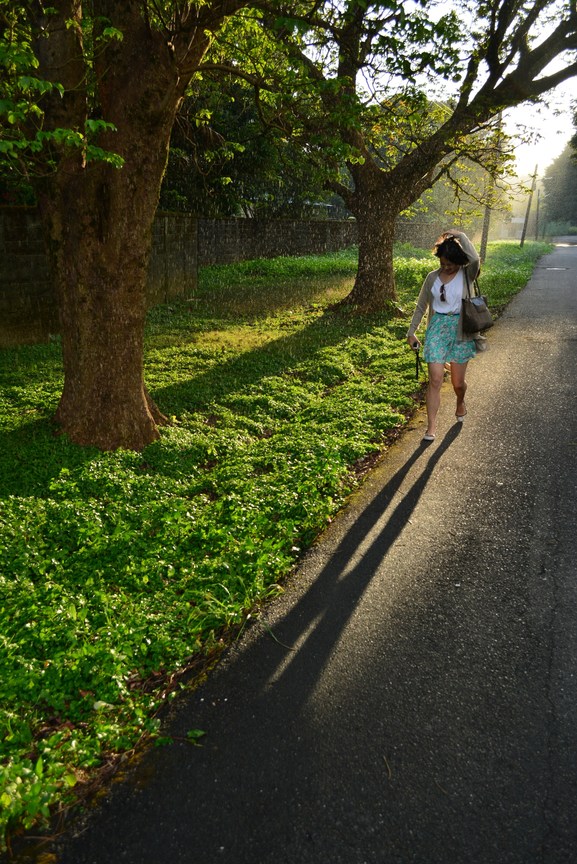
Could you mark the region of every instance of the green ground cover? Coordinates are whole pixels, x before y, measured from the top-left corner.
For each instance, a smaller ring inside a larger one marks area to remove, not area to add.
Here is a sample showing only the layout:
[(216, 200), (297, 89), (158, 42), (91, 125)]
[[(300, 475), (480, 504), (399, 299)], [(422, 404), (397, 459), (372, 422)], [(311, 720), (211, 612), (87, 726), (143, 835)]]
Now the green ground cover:
[[(330, 307), (350, 290), (356, 267), (356, 250), (323, 257), (248, 262), (230, 267), (204, 268), (196, 297), (159, 307), (150, 313), (146, 341), (146, 376), (151, 395), (173, 422), (142, 454), (77, 448), (55, 434), (51, 422), (62, 384), (59, 342), (0, 351), (0, 837), (45, 821), (55, 809), (67, 807), (108, 762), (159, 732), (158, 709), (190, 680), (183, 674), (201, 659), (215, 658), (258, 604), (280, 591), (283, 580), (358, 484), (364, 467), (406, 423), (420, 395), (411, 354), (404, 339), (417, 290), (435, 261), (429, 253), (399, 245), (394, 262), (403, 317), (347, 317)], [(493, 308), (500, 309), (527, 282), (537, 258), (551, 248), (544, 244), (491, 244), (482, 279)]]

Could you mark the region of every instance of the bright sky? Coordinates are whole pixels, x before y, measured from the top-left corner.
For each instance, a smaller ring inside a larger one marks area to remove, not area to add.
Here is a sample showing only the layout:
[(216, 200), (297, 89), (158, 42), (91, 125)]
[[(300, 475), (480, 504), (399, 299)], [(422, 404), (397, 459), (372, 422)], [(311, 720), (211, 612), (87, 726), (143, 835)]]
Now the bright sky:
[(525, 105), (505, 112), (505, 125), (508, 133), (514, 135), (516, 131), (522, 132), (524, 127), (533, 132), (538, 132), (541, 136), (529, 144), (520, 144), (515, 151), (518, 175), (523, 178), (533, 174), (536, 164), (538, 168), (538, 175), (542, 177), (546, 173), (546, 169), (562, 152), (576, 131), (572, 121), (572, 114), (569, 103), (577, 97), (577, 78), (559, 88), (551, 99), (551, 107), (531, 105)]

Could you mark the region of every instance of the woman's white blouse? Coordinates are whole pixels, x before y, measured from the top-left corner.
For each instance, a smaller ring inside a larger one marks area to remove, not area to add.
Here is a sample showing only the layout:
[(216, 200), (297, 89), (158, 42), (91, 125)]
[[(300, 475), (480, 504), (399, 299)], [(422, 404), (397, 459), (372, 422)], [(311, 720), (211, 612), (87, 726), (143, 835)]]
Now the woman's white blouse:
[(446, 313), (459, 314), (461, 310), (464, 284), (463, 270), (461, 268), (450, 281), (444, 285), (446, 299), (444, 302), (440, 300), (440, 290), (443, 284), (438, 275), (431, 289), (432, 295), (432, 305), (433, 311), (440, 313)]

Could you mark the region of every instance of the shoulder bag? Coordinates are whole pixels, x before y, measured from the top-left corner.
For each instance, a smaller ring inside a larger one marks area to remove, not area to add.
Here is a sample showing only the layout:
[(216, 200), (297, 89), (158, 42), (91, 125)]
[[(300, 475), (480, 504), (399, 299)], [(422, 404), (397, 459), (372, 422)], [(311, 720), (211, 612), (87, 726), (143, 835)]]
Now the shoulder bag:
[(481, 295), (477, 279), (473, 281), (474, 293), (471, 295), (471, 287), (467, 273), (465, 270), (465, 276), (467, 283), (467, 297), (463, 298), (462, 303), (462, 326), (463, 332), (468, 334), (480, 332), (489, 329), (494, 323), (490, 312), (488, 308), (485, 296)]

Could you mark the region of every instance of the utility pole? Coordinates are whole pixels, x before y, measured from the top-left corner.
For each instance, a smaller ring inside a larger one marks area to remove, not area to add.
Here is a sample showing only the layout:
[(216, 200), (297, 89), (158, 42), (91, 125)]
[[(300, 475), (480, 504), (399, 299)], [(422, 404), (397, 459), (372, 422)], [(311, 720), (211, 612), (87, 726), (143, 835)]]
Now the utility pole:
[(481, 264), (485, 262), (488, 239), (491, 213), (491, 208), (490, 204), (485, 205), (482, 233), (482, 236), (479, 255)]
[(536, 165), (534, 173), (526, 212), (522, 234), (520, 242), (520, 247), (523, 247), (527, 230), (531, 206), (536, 184), (538, 169), (538, 165)]

